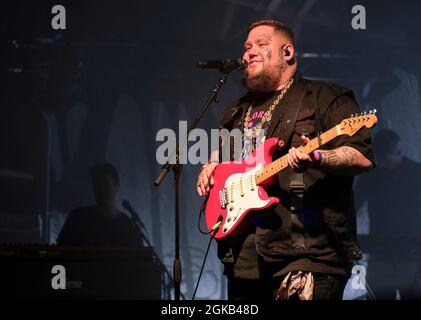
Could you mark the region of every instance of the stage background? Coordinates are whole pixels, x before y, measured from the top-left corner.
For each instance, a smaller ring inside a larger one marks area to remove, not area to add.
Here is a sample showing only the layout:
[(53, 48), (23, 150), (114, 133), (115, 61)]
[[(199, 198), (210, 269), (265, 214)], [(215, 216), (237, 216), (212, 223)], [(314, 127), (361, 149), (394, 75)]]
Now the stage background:
[[(174, 254), (174, 188), (172, 172), (158, 189), (152, 185), (160, 170), (155, 153), (160, 143), (156, 141), (156, 133), (163, 128), (170, 128), (178, 132), (178, 120), (192, 121), (218, 79), (218, 72), (200, 70), (195, 67), (196, 60), (240, 57), (248, 23), (262, 17), (283, 20), (295, 30), (300, 71), (305, 77), (332, 81), (353, 88), (363, 111), (375, 108), (379, 111), (379, 122), (372, 134), (383, 128), (395, 129), (402, 138), (405, 155), (416, 161), (421, 162), (420, 131), (421, 110), (419, 81), (421, 74), (420, 54), (421, 50), (419, 15), (421, 4), (417, 1), (361, 1), (293, 0), (145, 1), (4, 1), (0, 4), (1, 86), (0, 168), (2, 172), (0, 239), (3, 243), (54, 243), (68, 212), (75, 207), (94, 203), (89, 178), (89, 166), (98, 161), (109, 161), (117, 167), (121, 181), (120, 201), (126, 199), (130, 201), (146, 227), (150, 241), (168, 269), (172, 270)], [(202, 202), (195, 192), (195, 180), (201, 165), (185, 165), (182, 170), (181, 195), (181, 253), (183, 269), (182, 292), (191, 299), (208, 241), (197, 229), (198, 212)], [(198, 299), (226, 299), (225, 278), (213, 244), (197, 295)], [(222, 89), (219, 103), (212, 106), (198, 126), (208, 131), (216, 126), (226, 105), (244, 93), (239, 73), (232, 73), (227, 84)], [(51, 25), (51, 9), (56, 3), (66, 7), (66, 30), (52, 30)], [(355, 4), (364, 5), (367, 15), (366, 30), (354, 30), (351, 25), (352, 17), (351, 9)], [(359, 217), (359, 234), (369, 234), (367, 207), (362, 206)], [(364, 296), (365, 292), (348, 287), (345, 297), (351, 299)], [(49, 233), (43, 237), (43, 218), (47, 212), (49, 216)], [(396, 198), (399, 202), (406, 196), (397, 189)], [(13, 188), (8, 180), (19, 181)], [(419, 212), (419, 203), (413, 210)]]

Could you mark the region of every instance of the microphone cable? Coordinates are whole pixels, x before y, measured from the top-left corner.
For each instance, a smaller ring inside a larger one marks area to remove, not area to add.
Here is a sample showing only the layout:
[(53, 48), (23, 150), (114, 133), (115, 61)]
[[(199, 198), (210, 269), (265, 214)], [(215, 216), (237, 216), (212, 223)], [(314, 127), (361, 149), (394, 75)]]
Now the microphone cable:
[[(196, 287), (193, 294), (192, 300), (194, 300), (196, 296), (197, 289), (199, 288), (200, 279), (202, 278), (203, 269), (205, 268), (206, 260), (208, 257), (209, 250), (213, 239), (215, 238), (215, 235), (218, 231), (221, 226), (222, 220), (222, 216), (219, 216), (218, 222), (214, 225), (209, 233), (211, 236), (209, 240), (208, 246), (206, 250), (205, 257), (203, 260), (202, 266), (200, 269), (199, 277), (198, 278), (196, 283)], [(214, 232), (211, 234), (212, 230)]]
[(202, 212), (204, 212), (204, 209), (207, 201), (207, 197), (206, 199), (203, 203), (200, 209), (199, 216), (199, 222), (198, 226), (199, 230), (202, 234), (208, 234), (211, 236), (210, 237), (203, 262), (201, 268), (194, 292), (192, 298), (194, 301), (198, 288), (203, 272), (212, 241), (213, 240), (215, 235), (218, 231), (222, 223), (223, 217), (221, 214), (219, 217), (217, 223), (213, 226), (209, 232), (205, 232), (200, 229), (200, 223)]

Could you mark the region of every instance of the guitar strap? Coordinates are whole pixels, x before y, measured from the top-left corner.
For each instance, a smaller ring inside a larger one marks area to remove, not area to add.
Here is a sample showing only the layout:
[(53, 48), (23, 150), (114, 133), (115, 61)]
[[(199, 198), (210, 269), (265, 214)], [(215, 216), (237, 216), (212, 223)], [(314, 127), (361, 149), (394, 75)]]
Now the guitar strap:
[[(303, 206), (303, 200), (305, 188), (303, 173), (298, 173), (292, 170), (291, 169), (289, 190), (290, 192), (290, 201), (291, 219), (290, 224), (292, 246), (297, 249), (305, 248), (304, 235), (304, 226), (302, 221), (300, 218), (300, 212)], [(283, 122), (282, 128), (277, 136), (285, 141), (290, 140), (294, 131), (299, 113), (303, 108), (304, 100), (305, 97), (309, 92), (310, 81), (301, 78), (293, 88), (293, 91), (283, 107), (283, 114), (280, 116), (285, 119)], [(275, 128), (270, 128), (269, 131), (272, 135)]]
[(298, 249), (302, 249), (306, 248), (304, 235), (304, 231), (303, 216), (300, 216), (303, 205), (303, 201), (304, 195), (305, 190), (304, 177), (302, 172), (299, 173), (291, 170), (290, 179), (290, 194), (291, 226), (291, 239), (293, 248)]
[[(303, 199), (305, 190), (304, 177), (303, 172), (297, 172), (291, 169), (290, 178), (290, 194), (291, 226), (291, 235), (292, 247), (295, 249), (305, 249), (304, 226), (302, 219), (300, 219), (300, 215), (303, 205)], [(301, 88), (301, 94), (300, 98), (295, 101), (299, 101), (299, 107), (295, 108), (294, 121), (292, 121), (292, 127), (289, 136), (290, 139), (295, 128), (295, 127), (299, 112), (303, 109), (304, 99), (306, 95), (308, 87), (307, 82), (302, 84), (304, 88)], [(305, 134), (304, 132), (301, 133)]]
[[(304, 223), (304, 215), (302, 214), (304, 195), (305, 189), (304, 176), (303, 172), (297, 172), (291, 169), (290, 178), (290, 199), (291, 221), (291, 235), (292, 247), (297, 250), (306, 249)], [(314, 129), (317, 135), (322, 131), (322, 127), (320, 119), (319, 109), (316, 101), (308, 101), (306, 106), (310, 105), (315, 107), (315, 114)], [(311, 94), (312, 90), (312, 83), (309, 81), (306, 92)], [(304, 107), (304, 99), (305, 95), (304, 94), (301, 101), (300, 110)], [(303, 130), (300, 134), (309, 137), (309, 132)]]

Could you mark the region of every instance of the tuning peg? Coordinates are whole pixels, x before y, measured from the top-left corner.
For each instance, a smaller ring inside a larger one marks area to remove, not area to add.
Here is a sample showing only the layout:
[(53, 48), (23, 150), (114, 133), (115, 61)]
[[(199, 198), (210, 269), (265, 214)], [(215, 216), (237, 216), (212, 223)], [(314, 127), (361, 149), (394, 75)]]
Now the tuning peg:
[(366, 115), (367, 115), (367, 111), (364, 111), (363, 114)]
[(377, 113), (377, 109), (373, 109), (373, 114), (376, 114)]
[(353, 118), (354, 116), (354, 114), (351, 114), (350, 118)]

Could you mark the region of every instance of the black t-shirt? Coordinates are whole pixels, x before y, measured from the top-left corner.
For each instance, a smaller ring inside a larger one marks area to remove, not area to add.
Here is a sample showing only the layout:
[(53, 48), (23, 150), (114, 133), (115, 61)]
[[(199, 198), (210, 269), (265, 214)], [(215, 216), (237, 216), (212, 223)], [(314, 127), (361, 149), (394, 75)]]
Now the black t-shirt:
[(69, 215), (65, 222), (57, 239), (57, 245), (85, 246), (142, 246), (140, 232), (134, 226), (129, 218), (122, 213), (116, 217), (111, 218), (102, 216), (95, 205), (90, 207), (80, 207), (73, 210)]

